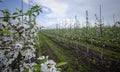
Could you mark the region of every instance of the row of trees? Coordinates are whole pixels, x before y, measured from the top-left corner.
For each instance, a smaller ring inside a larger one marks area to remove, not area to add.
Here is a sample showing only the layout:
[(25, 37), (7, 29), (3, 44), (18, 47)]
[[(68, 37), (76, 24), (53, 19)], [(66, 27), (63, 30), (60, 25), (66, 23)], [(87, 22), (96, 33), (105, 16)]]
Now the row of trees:
[[(50, 32), (54, 34), (54, 32), (55, 32), (57, 39), (60, 36), (68, 38), (74, 40), (81, 42), (83, 42), (87, 44), (87, 45), (90, 44), (104, 48), (112, 50), (118, 52), (120, 51), (119, 48), (120, 48), (119, 46), (120, 40), (119, 42), (120, 35), (119, 30), (120, 32), (120, 25), (119, 21), (115, 21), (113, 26), (106, 26), (104, 25), (104, 21), (101, 17), (101, 5), (100, 8), (100, 15), (99, 19), (95, 13), (95, 22), (94, 27), (92, 27), (90, 22), (89, 19), (88, 11), (86, 11), (86, 22), (84, 27), (80, 27), (80, 25), (79, 21), (75, 15), (75, 17), (74, 22), (69, 21), (71, 22), (67, 24), (66, 20), (63, 24), (63, 21), (61, 25), (61, 22), (60, 24), (56, 24), (56, 31), (55, 29), (49, 30), (51, 29), (46, 30), (49, 31), (46, 33), (50, 33)], [(62, 25), (64, 26), (61, 26)]]

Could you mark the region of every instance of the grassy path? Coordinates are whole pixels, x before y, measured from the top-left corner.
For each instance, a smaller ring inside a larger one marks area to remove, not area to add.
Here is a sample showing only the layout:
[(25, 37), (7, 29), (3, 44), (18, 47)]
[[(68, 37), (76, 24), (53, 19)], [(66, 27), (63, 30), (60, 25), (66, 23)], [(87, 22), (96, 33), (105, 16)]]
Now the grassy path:
[(82, 71), (86, 72), (87, 69), (86, 69), (80, 65), (79, 64), (76, 58), (73, 56), (72, 56), (71, 52), (72, 54), (71, 50), (64, 50), (66, 49), (62, 47), (57, 44), (51, 40), (41, 33), (37, 34), (39, 35), (39, 42), (40, 44), (39, 55), (49, 55), (50, 57), (50, 59), (52, 59), (56, 61), (57, 62), (62, 62), (60, 61), (68, 62), (68, 64), (62, 67), (64, 71), (62, 72), (77, 72)]

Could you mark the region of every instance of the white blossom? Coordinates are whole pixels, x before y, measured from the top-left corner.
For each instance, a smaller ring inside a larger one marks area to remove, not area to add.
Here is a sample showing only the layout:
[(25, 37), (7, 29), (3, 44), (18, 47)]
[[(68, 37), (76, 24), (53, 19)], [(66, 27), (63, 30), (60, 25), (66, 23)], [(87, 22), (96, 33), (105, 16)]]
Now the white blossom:
[(38, 58), (38, 60), (42, 60), (45, 59), (45, 56), (42, 56)]
[(47, 60), (46, 62), (41, 64), (41, 71), (44, 72), (61, 72), (59, 71), (58, 71), (56, 67), (55, 68), (56, 63), (52, 60)]

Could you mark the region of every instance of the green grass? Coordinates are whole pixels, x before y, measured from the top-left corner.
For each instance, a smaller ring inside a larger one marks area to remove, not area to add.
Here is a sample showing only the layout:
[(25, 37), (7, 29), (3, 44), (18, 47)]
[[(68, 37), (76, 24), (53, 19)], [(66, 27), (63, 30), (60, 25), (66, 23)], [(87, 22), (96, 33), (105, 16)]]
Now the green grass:
[(69, 63), (69, 62), (71, 62), (75, 64), (75, 66), (79, 69), (76, 70), (72, 69), (70, 65), (71, 64), (68, 64), (67, 72), (76, 72), (77, 70), (87, 72), (87, 71), (89, 68), (85, 65), (81, 63), (78, 62), (75, 57), (71, 54), (71, 50), (66, 50), (55, 43), (44, 35), (42, 34), (41, 34), (45, 41), (49, 46), (50, 49), (56, 54), (60, 61), (65, 61)]
[(62, 48), (49, 39), (45, 36), (43, 34), (39, 33), (39, 36), (41, 41), (40, 42), (42, 47), (43, 42), (44, 43), (46, 43), (52, 51), (58, 58), (61, 62), (67, 62), (68, 63), (66, 67), (67, 67), (67, 68), (66, 72), (72, 72), (76, 70), (72, 69), (68, 61), (69, 60), (73, 61), (71, 60), (75, 61), (72, 59), (76, 59), (72, 57), (68, 51), (66, 51)]

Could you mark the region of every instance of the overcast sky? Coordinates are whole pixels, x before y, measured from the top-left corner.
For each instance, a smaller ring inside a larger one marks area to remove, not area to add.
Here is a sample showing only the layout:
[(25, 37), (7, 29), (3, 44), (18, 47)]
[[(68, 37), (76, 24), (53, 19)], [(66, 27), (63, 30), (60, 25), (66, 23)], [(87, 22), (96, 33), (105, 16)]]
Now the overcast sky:
[[(102, 18), (104, 18), (105, 25), (106, 24), (112, 24), (113, 22), (113, 14), (115, 15), (115, 19), (118, 20), (120, 20), (120, 0), (30, 0), (32, 1), (31, 4), (37, 4), (41, 5), (43, 9), (43, 13), (39, 16), (38, 15), (37, 22), (37, 23), (45, 26), (48, 26), (56, 22), (57, 22), (58, 18), (59, 20), (68, 19), (73, 19), (76, 15), (77, 17), (80, 21), (81, 24), (84, 24), (85, 22), (85, 11), (88, 10), (89, 16), (89, 21), (92, 23), (96, 22), (95, 21), (95, 16), (94, 16), (96, 13), (99, 18), (99, 8), (101, 3), (102, 9)], [(3, 2), (5, 3), (0, 3), (0, 8), (6, 8), (13, 7), (9, 9), (11, 9), (16, 7), (20, 8), (20, 0), (7, 0), (5, 1)], [(23, 0), (24, 2), (24, 9), (25, 11), (28, 7), (27, 8), (28, 0)]]

